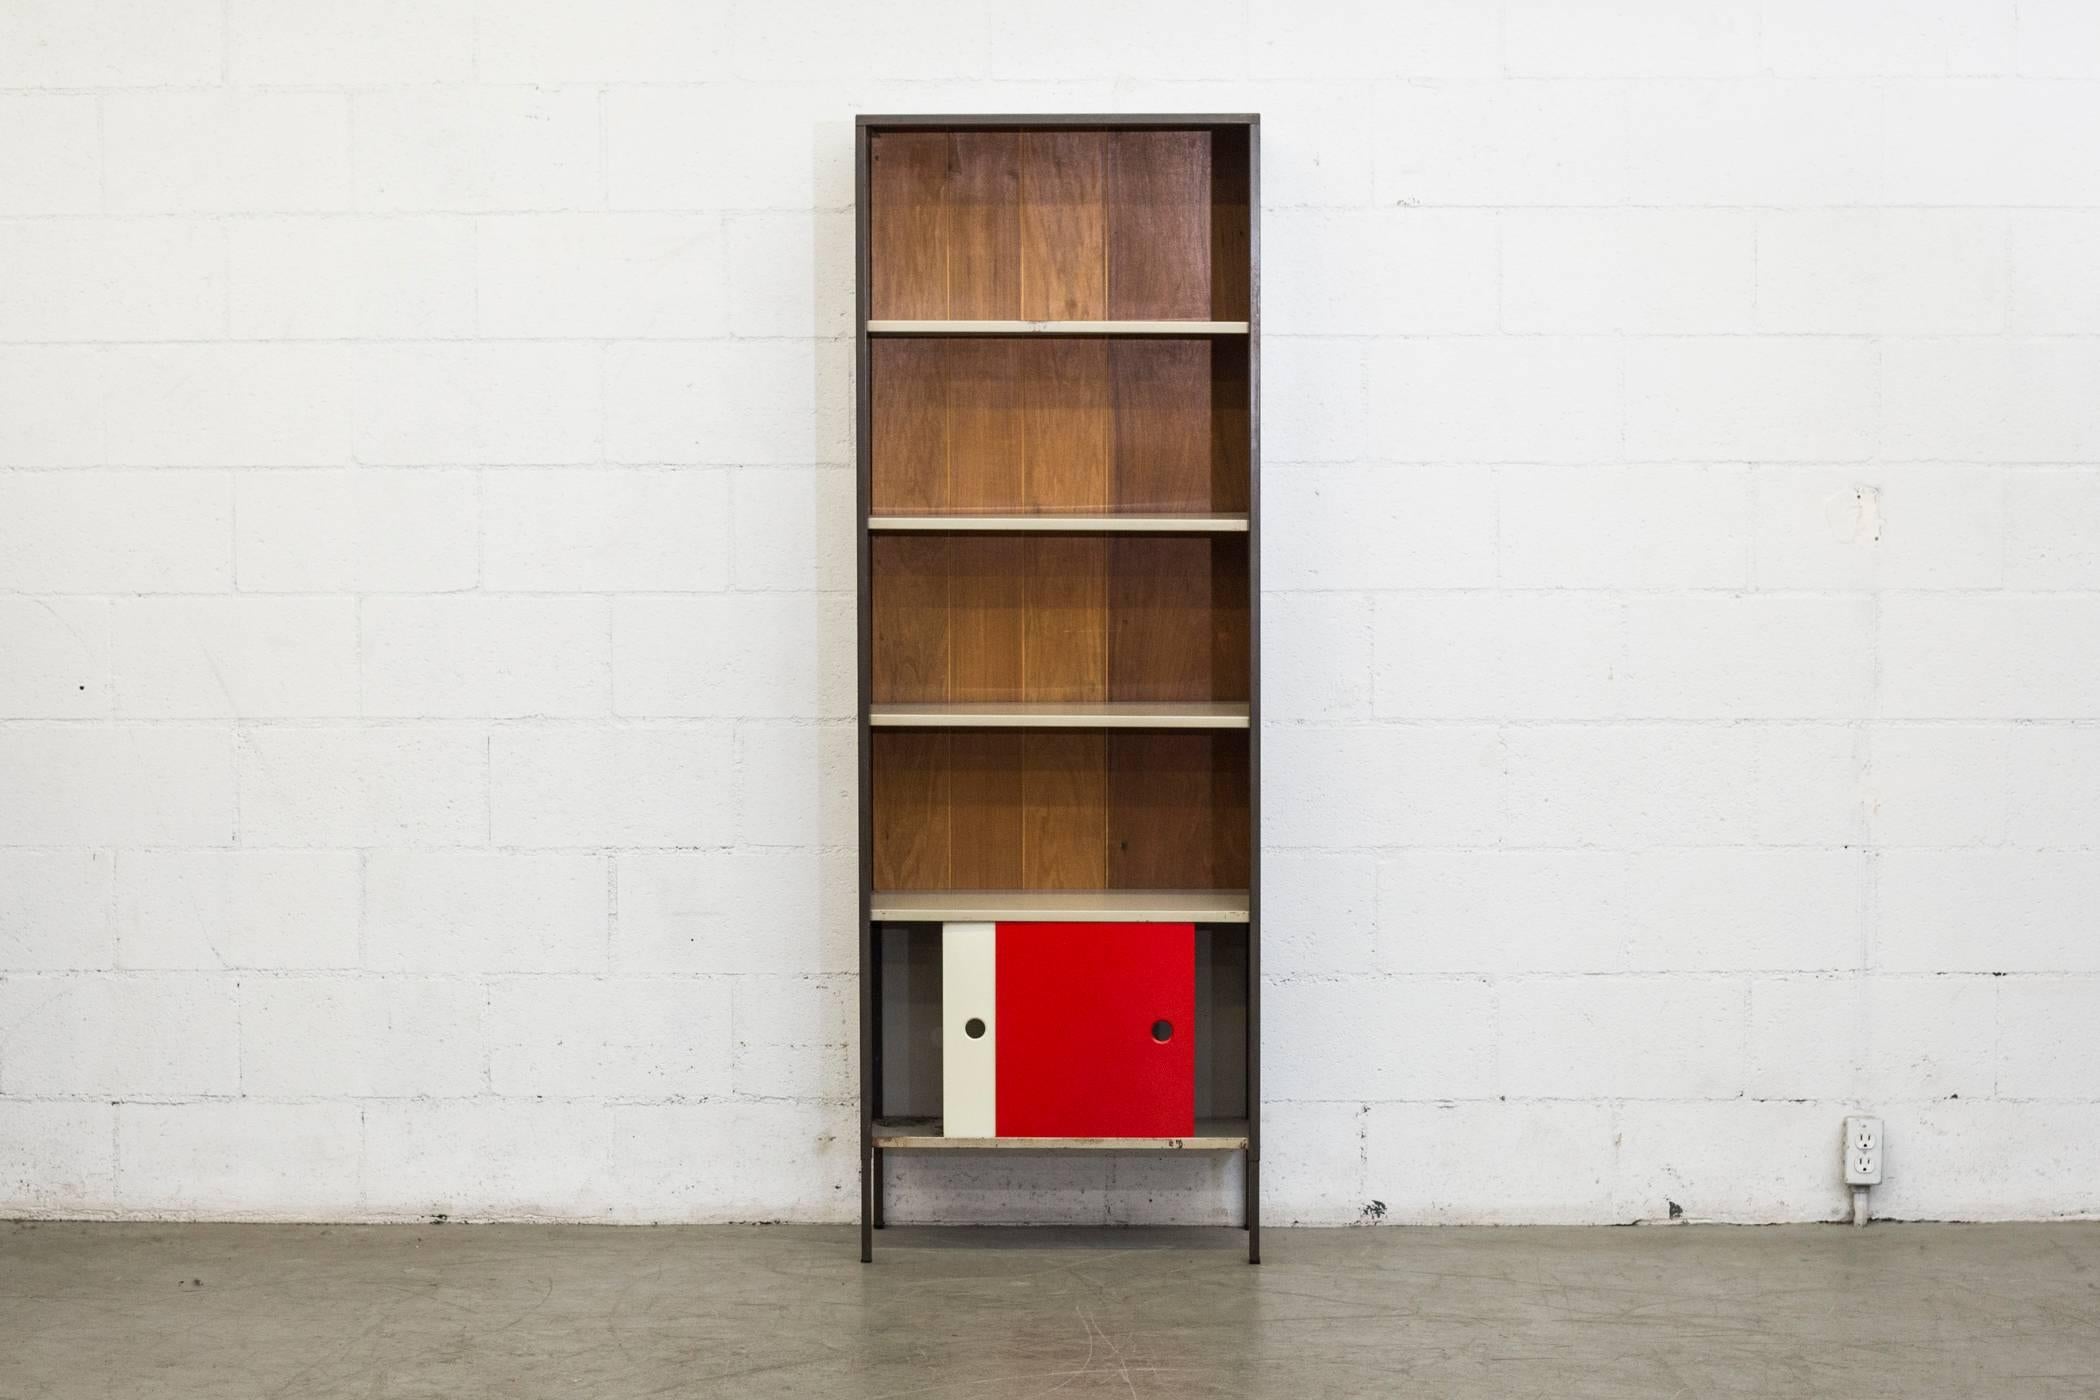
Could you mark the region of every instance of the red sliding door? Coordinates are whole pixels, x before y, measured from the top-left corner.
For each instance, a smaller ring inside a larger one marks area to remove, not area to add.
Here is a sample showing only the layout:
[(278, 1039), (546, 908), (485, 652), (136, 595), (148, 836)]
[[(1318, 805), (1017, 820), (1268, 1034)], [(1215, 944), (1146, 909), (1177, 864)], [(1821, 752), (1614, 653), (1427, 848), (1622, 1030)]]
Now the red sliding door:
[(1001, 923), (996, 931), (996, 1124), (1000, 1137), (1186, 1137), (1194, 1133), (1194, 1007), (1195, 941), (1193, 924), (1125, 923)]

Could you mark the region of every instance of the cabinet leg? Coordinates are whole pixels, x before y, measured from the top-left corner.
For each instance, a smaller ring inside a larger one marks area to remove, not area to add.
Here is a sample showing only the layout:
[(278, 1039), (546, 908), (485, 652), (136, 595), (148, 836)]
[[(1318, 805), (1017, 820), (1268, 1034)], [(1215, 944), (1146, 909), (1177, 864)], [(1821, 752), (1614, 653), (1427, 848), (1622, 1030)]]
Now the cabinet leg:
[(872, 1190), (871, 1153), (864, 1153), (861, 1164), (861, 1193), (860, 1244), (861, 1262), (871, 1264), (873, 1243), (872, 1230)]
[(885, 1178), (883, 1150), (878, 1147), (873, 1150), (872, 1163), (872, 1200), (871, 1219), (872, 1227), (879, 1230), (885, 1227), (884, 1212)]
[(1245, 1167), (1245, 1216), (1248, 1235), (1248, 1263), (1260, 1264), (1259, 1179), (1258, 1158), (1251, 1151), (1247, 1157)]

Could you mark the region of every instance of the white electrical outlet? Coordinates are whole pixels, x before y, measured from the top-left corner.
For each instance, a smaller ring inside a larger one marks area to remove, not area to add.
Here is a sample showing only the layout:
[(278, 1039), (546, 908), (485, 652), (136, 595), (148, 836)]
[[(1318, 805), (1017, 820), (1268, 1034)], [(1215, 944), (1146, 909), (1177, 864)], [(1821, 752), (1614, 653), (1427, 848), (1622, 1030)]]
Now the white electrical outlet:
[(1844, 1120), (1842, 1157), (1845, 1181), (1851, 1185), (1877, 1185), (1883, 1181), (1883, 1124), (1878, 1117), (1855, 1115)]

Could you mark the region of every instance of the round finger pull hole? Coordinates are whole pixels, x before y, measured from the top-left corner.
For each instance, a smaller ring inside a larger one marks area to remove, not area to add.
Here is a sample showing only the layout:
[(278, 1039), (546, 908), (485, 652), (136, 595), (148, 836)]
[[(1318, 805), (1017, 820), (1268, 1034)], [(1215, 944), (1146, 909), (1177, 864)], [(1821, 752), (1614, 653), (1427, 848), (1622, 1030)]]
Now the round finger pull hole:
[(982, 1038), (986, 1032), (985, 1022), (980, 1018), (973, 1017), (966, 1021), (964, 1029), (967, 1036), (972, 1039)]
[(1164, 1043), (1171, 1039), (1173, 1032), (1173, 1026), (1171, 1022), (1165, 1019), (1159, 1019), (1152, 1024), (1151, 1031), (1152, 1038), (1157, 1042)]

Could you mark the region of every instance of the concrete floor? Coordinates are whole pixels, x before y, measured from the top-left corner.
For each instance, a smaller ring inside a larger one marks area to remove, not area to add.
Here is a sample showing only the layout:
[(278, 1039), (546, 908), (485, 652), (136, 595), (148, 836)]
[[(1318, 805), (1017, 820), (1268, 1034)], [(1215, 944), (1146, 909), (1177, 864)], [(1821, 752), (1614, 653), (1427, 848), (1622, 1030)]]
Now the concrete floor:
[(1839, 1226), (1273, 1231), (1252, 1268), (1235, 1232), (884, 1231), (873, 1267), (857, 1263), (852, 1230), (826, 1227), (621, 1228), (494, 1226), (335, 1227), (0, 1224), (0, 1397), (36, 1397), (449, 1397), (845, 1397), (1335, 1396), (1532, 1397), (2089, 1397), (2100, 1395), (2100, 1225)]

